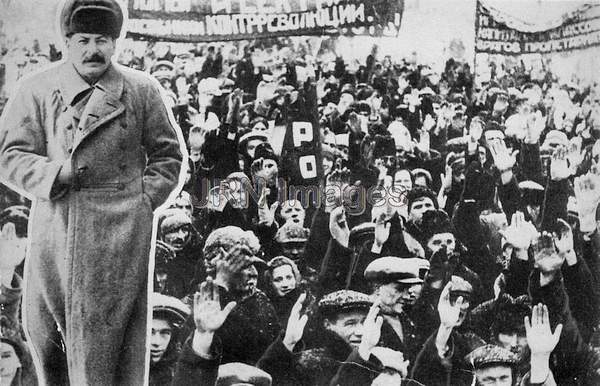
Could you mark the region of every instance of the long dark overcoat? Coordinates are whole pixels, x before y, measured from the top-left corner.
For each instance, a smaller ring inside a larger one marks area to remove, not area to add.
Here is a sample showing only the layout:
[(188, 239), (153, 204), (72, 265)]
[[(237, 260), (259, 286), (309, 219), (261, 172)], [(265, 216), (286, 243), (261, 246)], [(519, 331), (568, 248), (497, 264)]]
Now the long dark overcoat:
[[(154, 209), (164, 202), (177, 185), (182, 158), (177, 132), (170, 122), (156, 82), (139, 72), (113, 64), (95, 85), (90, 94), (83, 91), (91, 89), (70, 63), (66, 62), (24, 80), (4, 111), (0, 124), (0, 172), (4, 180), (30, 194), (35, 200), (30, 219), (30, 248), (26, 263), (24, 310), (25, 324), (36, 357), (41, 361), (42, 373), (47, 384), (65, 384), (68, 367), (68, 381), (74, 385), (143, 384), (145, 354), (148, 267)], [(61, 168), (71, 163), (74, 182), (69, 186), (58, 185), (57, 176)]]

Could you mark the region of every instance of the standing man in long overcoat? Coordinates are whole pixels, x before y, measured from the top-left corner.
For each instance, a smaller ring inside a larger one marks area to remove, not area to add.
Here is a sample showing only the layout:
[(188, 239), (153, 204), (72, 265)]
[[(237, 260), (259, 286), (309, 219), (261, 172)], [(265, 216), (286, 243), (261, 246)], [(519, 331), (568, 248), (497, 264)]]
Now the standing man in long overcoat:
[(66, 43), (68, 58), (64, 63), (23, 80), (5, 110), (0, 122), (0, 173), (5, 181), (34, 198), (35, 202), (30, 220), (31, 242), (26, 264), (24, 306), (24, 321), (43, 385), (143, 385), (145, 373), (148, 269), (154, 209), (163, 203), (178, 184), (182, 160), (181, 133), (172, 124), (160, 95), (158, 83), (141, 73), (110, 63), (123, 22), (123, 13), (116, 0), (66, 0), (61, 15), (62, 33)]

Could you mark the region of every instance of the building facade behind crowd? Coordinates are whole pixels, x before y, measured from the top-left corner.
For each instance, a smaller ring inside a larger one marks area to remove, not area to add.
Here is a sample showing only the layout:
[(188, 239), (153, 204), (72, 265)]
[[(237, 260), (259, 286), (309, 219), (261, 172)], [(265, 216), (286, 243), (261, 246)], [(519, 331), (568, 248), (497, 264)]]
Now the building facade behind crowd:
[[(295, 49), (274, 42), (243, 45), (200, 45), (186, 53), (154, 52), (152, 43), (141, 58), (128, 51), (119, 59), (125, 65), (149, 72), (162, 84), (165, 100), (183, 131), (190, 156), (185, 187), (172, 206), (159, 214), (152, 303), (154, 308), (150, 342), (150, 384), (355, 385), (489, 385), (600, 385), (599, 322), (600, 239), (597, 216), (600, 199), (600, 89), (598, 84), (564, 83), (549, 72), (491, 65), (491, 80), (477, 84), (468, 64), (449, 59), (441, 73), (413, 59), (395, 62), (372, 51), (365, 62), (347, 61), (323, 49), (314, 57), (303, 44)], [(0, 301), (2, 305), (2, 378), (28, 384), (35, 376), (19, 326), (20, 285), (27, 233), (28, 202), (6, 190), (3, 196)], [(319, 124), (320, 166), (323, 172), (316, 190), (324, 193), (317, 197), (281, 197), (280, 192), (294, 174), (294, 152), (282, 152), (282, 135), (299, 100), (315, 98), (314, 121)]]

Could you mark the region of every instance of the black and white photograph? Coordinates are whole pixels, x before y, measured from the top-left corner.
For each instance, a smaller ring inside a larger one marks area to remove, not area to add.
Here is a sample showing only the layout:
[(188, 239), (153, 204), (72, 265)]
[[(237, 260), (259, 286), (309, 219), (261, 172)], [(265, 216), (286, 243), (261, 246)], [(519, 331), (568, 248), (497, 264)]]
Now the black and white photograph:
[(0, 386), (600, 386), (600, 0), (0, 0)]

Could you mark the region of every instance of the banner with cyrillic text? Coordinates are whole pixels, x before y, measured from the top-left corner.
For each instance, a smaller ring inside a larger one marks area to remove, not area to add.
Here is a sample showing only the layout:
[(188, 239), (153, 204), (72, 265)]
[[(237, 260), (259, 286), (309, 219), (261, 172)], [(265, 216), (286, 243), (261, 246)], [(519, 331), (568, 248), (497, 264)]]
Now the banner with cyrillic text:
[(514, 18), (478, 1), (477, 6), (475, 29), (476, 36), (475, 43), (475, 53), (482, 53), (510, 55), (535, 54), (542, 54), (588, 48), (593, 46), (600, 45), (600, 3), (587, 4), (564, 16), (560, 25), (539, 31), (525, 31), (514, 28), (508, 26), (508, 21)]
[(202, 42), (236, 40), (283, 36), (306, 35), (354, 35), (397, 36), (400, 26), (404, 0), (128, 0), (128, 13), (129, 19), (127, 36), (138, 40), (156, 40), (182, 42)]

